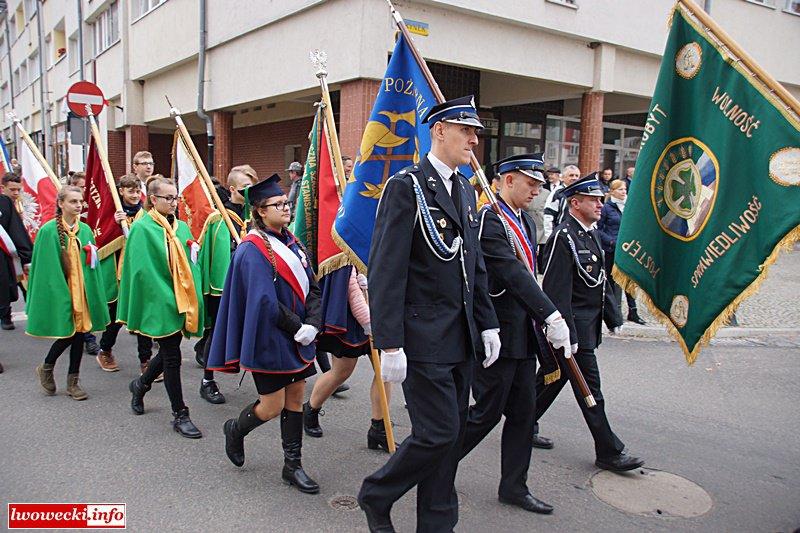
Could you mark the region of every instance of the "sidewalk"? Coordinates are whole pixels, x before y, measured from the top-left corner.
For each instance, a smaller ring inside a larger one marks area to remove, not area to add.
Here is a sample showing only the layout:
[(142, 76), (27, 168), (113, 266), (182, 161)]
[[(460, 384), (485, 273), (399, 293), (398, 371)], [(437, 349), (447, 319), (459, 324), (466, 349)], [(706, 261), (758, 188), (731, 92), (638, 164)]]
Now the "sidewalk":
[[(715, 338), (744, 338), (774, 336), (794, 336), (800, 334), (800, 308), (797, 298), (800, 293), (800, 247), (795, 247), (794, 251), (784, 253), (770, 269), (768, 276), (761, 286), (760, 291), (744, 301), (737, 311), (738, 326), (721, 328)], [(665, 327), (653, 317), (645, 305), (640, 302), (638, 306), (639, 314), (648, 323), (642, 326), (629, 322), (625, 322), (620, 337), (662, 339), (669, 337)], [(624, 310), (624, 317), (628, 313)]]

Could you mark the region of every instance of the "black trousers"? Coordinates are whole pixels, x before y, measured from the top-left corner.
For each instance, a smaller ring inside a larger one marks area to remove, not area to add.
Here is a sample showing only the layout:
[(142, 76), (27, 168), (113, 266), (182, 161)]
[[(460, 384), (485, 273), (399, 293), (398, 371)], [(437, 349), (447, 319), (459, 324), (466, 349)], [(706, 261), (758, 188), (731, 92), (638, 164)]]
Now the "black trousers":
[(317, 350), (316, 355), (316, 361), (322, 373), (328, 372), (331, 368), (330, 358), (327, 352), (319, 350)]
[[(600, 374), (595, 354), (593, 349), (583, 349), (579, 348), (578, 352), (573, 356), (584, 376), (589, 388), (597, 403), (596, 407), (588, 408), (577, 387), (571, 382), (574, 394), (594, 439), (596, 458), (607, 458), (621, 453), (625, 446), (611, 429), (604, 408), (604, 400), (601, 390)], [(567, 375), (568, 367), (563, 357), (559, 357), (559, 365), (563, 371), (560, 379), (548, 385), (544, 385), (544, 375), (540, 368), (536, 378), (536, 422), (546, 412), (568, 380)]]
[(208, 362), (215, 324), (218, 313), (221, 300), (221, 296), (208, 295), (205, 300), (206, 307), (210, 320), (210, 327), (205, 328), (203, 336), (199, 342), (202, 343), (203, 360), (205, 361), (204, 370), (204, 379), (210, 380), (214, 379), (213, 371), (207, 369)]
[(167, 337), (159, 338), (159, 350), (156, 356), (152, 358), (146, 370), (140, 378), (143, 384), (151, 385), (157, 376), (163, 372), (164, 376), (164, 383), (171, 405), (173, 412), (177, 412), (186, 407), (183, 400), (180, 373), (181, 359), (180, 344), (182, 336), (181, 331)]
[(387, 513), (394, 503), (413, 487), (417, 485), (417, 532), (435, 532), (452, 531), (458, 520), (458, 501), (454, 486), (457, 467), (461, 452), (467, 415), (472, 367), (471, 361), (453, 364), (438, 364), (409, 361), (403, 388), (412, 425), (411, 435), (405, 439), (383, 467), (364, 480), (359, 496), (366, 502)]
[(99, 345), (102, 351), (111, 351), (116, 342), (118, 334), (123, 324), (116, 322), (116, 314), (117, 302), (116, 300), (108, 304), (109, 315), (111, 319), (111, 321), (106, 328), (101, 337)]
[(83, 348), (85, 333), (76, 333), (71, 337), (58, 339), (54, 342), (45, 358), (44, 363), (55, 365), (57, 360), (68, 347), (70, 350), (70, 357), (68, 374), (78, 374), (83, 353)]
[(536, 359), (515, 359), (500, 357), (494, 364), (485, 369), (477, 359), (474, 363), (474, 373), (472, 392), (475, 402), (469, 409), (465, 436), (461, 453), (461, 459), (478, 445), (500, 421), (502, 414), (505, 418), (501, 439), (501, 480), (498, 491), (499, 496), (513, 500), (528, 494), (527, 475), (531, 458), (536, 396), (535, 391)]

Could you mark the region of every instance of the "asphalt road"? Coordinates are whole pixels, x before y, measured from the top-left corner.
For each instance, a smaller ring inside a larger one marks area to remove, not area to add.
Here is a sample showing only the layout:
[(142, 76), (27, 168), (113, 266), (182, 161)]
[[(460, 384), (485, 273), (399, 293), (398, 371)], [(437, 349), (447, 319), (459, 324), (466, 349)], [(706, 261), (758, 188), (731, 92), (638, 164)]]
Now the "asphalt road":
[[(50, 345), (47, 341), (27, 338), (20, 327), (14, 332), (0, 332), (0, 359), (6, 370), (0, 377), (0, 486), (4, 502), (126, 502), (128, 529), (135, 531), (367, 531), (361, 511), (333, 509), (330, 501), (339, 496), (355, 496), (363, 478), (383, 464), (387, 455), (367, 449), (369, 365), (361, 361), (345, 398), (328, 401), (321, 422), (326, 435), (321, 439), (306, 438), (303, 458), (306, 469), (322, 486), (320, 495), (304, 495), (280, 482), (282, 458), (277, 420), (267, 423), (246, 438), (247, 461), (241, 470), (231, 465), (223, 453), (222, 423), (254, 398), (255, 390), (248, 376), (237, 391), (238, 377), (222, 376), (218, 379), (229, 403), (214, 407), (197, 395), (202, 371), (195, 366), (190, 342), (184, 342), (183, 386), (193, 419), (205, 436), (195, 441), (182, 438), (170, 428), (170, 408), (162, 385), (156, 384), (145, 400), (147, 414), (134, 417), (129, 408), (128, 382), (139, 373), (133, 337), (122, 331), (116, 352), (122, 371), (103, 373), (91, 357), (85, 356), (81, 381), (91, 398), (77, 403), (64, 394), (67, 353), (56, 366), (58, 395), (46, 398), (40, 391), (33, 371)], [(732, 341), (706, 349), (693, 367), (687, 367), (676, 345), (662, 342), (607, 339), (599, 353), (608, 413), (612, 426), (633, 453), (644, 457), (649, 467), (680, 475), (702, 486), (714, 502), (710, 512), (692, 519), (628, 515), (600, 501), (592, 492), (589, 479), (595, 472), (592, 442), (573, 397), (565, 391), (542, 420), (542, 433), (556, 440), (555, 450), (535, 450), (529, 481), (534, 494), (555, 506), (555, 514), (543, 517), (497, 503), (496, 494), (499, 470), (499, 430), (495, 430), (462, 464), (456, 481), (461, 503), (458, 531), (793, 531), (800, 526), (800, 396), (794, 379), (800, 372), (800, 339)], [(415, 494), (413, 490), (394, 506), (393, 520), (400, 531), (414, 531)], [(391, 407), (400, 439), (409, 433), (408, 419), (398, 394)], [(6, 505), (0, 507), (0, 523), (6, 524)]]

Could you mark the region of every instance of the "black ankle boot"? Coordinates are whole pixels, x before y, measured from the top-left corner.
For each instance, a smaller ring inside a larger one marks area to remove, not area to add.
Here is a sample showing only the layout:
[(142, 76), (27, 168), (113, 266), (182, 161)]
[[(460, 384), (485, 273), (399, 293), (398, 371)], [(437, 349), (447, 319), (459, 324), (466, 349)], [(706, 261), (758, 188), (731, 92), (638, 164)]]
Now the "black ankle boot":
[(371, 425), (368, 431), (367, 438), (368, 448), (372, 450), (382, 449), (388, 453), (389, 452), (387, 436), (383, 420), (379, 419), (371, 419)]
[(281, 428), (282, 442), (285, 460), (282, 472), (282, 478), (288, 483), (295, 486), (302, 492), (312, 494), (319, 493), (319, 485), (306, 474), (301, 463), (301, 457), (303, 426), (303, 413), (285, 410), (281, 411)]
[(306, 402), (303, 406), (303, 421), (305, 433), (310, 437), (319, 438), (323, 436), (323, 431), (319, 424), (319, 416), (321, 413), (321, 408), (313, 409), (310, 406), (310, 402)]
[(629, 309), (628, 313), (627, 318), (628, 321), (633, 322), (637, 324), (642, 325), (646, 324), (644, 320), (639, 316), (636, 308), (631, 308), (633, 309)]
[(143, 384), (140, 378), (137, 378), (129, 383), (129, 389), (132, 394), (131, 404), (131, 408), (136, 415), (140, 415), (144, 414), (144, 408), (143, 399), (145, 394), (150, 390), (151, 386)]
[(173, 422), (173, 426), (174, 430), (184, 437), (194, 439), (202, 438), (202, 432), (194, 425), (189, 416), (189, 411), (187, 407), (184, 407), (177, 412), (173, 412), (174, 419)]
[(258, 402), (258, 400), (243, 409), (238, 418), (233, 418), (226, 421), (223, 428), (226, 439), (225, 447), (226, 455), (235, 466), (240, 467), (244, 464), (245, 459), (244, 448), (244, 437), (257, 427), (265, 423), (256, 416), (254, 409)]

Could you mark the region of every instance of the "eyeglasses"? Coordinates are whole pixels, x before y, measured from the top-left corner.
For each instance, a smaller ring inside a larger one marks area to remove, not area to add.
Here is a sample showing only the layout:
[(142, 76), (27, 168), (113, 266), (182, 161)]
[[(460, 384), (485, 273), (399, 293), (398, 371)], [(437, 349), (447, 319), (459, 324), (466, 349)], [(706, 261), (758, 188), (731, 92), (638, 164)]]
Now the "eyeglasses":
[(167, 196), (157, 195), (151, 195), (157, 198), (160, 198), (164, 200), (168, 203), (172, 203), (177, 202), (178, 198), (177, 196), (173, 196), (171, 195)]
[(264, 207), (275, 207), (276, 210), (280, 211), (286, 209), (290, 209), (291, 211), (292, 206), (292, 202), (288, 201), (280, 201), (282, 202), (278, 202), (270, 204), (265, 204)]
[(153, 166), (155, 162), (151, 161), (139, 161), (141, 162), (137, 162), (134, 164), (149, 166)]

